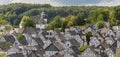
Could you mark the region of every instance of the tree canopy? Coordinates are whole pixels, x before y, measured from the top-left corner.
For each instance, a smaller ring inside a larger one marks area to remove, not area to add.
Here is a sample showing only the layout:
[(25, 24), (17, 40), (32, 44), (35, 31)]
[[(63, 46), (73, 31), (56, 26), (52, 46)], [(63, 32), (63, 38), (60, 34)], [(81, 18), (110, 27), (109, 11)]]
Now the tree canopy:
[(21, 21), (22, 27), (25, 27), (23, 28), (28, 27), (35, 27), (35, 22), (28, 16), (24, 16)]
[[(18, 3), (14, 3), (16, 4), (1, 5), (0, 8), (0, 19), (5, 19), (9, 21), (9, 23), (15, 26), (18, 26), (20, 22), (24, 15), (25, 16), (34, 16), (41, 15), (39, 14), (43, 11), (45, 11), (47, 16), (45, 17), (47, 18), (49, 23), (52, 23), (52, 21), (55, 17), (59, 15), (60, 17), (59, 19), (65, 18), (66, 19), (70, 19), (69, 15), (70, 16), (74, 17), (76, 18), (72, 18), (75, 20), (69, 20), (67, 26), (68, 27), (75, 25), (81, 26), (87, 24), (85, 23), (90, 23), (95, 24), (99, 21), (97, 20), (104, 20), (102, 21), (111, 23), (109, 19), (115, 18), (116, 19), (118, 23), (117, 25), (119, 25), (120, 19), (120, 6), (109, 7), (95, 6), (70, 6), (58, 7), (54, 7), (48, 4), (42, 4), (44, 5), (38, 4), (28, 4)], [(57, 27), (59, 26), (61, 27), (59, 24)], [(54, 21), (53, 23), (55, 23)], [(67, 17), (69, 18), (66, 18)]]
[(98, 21), (97, 24), (96, 24), (98, 29), (103, 28), (105, 26), (105, 22), (103, 21)]

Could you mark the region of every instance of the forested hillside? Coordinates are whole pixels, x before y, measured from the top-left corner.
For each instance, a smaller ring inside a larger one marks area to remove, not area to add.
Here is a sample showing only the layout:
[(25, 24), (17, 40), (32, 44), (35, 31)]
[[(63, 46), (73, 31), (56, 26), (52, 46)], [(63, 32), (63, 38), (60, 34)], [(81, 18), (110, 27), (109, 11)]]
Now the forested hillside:
[[(108, 7), (92, 6), (70, 6), (58, 7), (54, 7), (50, 5), (46, 4), (42, 5), (38, 4), (23, 4), (19, 3), (21, 4), (17, 4), (1, 5), (0, 8), (0, 19), (5, 19), (9, 21), (13, 26), (15, 26), (19, 25), (20, 22), (23, 16), (33, 16), (40, 15), (40, 13), (44, 10), (46, 13), (47, 17), (46, 17), (49, 21), (49, 22), (54, 19), (55, 19), (54, 17), (59, 15), (59, 18), (67, 19), (68, 16), (73, 16), (73, 20), (75, 16), (75, 18), (76, 22), (74, 22), (78, 24), (76, 25), (83, 25), (85, 24), (81, 24), (79, 23), (82, 22), (84, 23), (84, 20), (86, 24), (87, 23), (96, 23), (98, 20), (107, 21), (111, 22), (111, 25), (116, 25), (117, 22), (118, 25), (117, 20), (120, 20), (120, 7), (118, 6), (112, 7)], [(82, 21), (78, 20), (80, 19), (85, 19)], [(117, 21), (116, 22), (115, 24), (113, 21)], [(87, 21), (85, 21), (86, 19)]]

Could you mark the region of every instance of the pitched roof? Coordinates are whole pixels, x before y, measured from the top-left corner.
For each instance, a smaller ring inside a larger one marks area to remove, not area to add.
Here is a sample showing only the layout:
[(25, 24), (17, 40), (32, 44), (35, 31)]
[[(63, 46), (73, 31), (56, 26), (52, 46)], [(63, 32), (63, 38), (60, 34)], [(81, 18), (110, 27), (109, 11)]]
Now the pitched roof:
[(16, 33), (23, 33), (24, 29), (25, 28), (18, 28), (20, 29), (16, 30)]
[(108, 56), (105, 52), (101, 52), (103, 53), (100, 53), (101, 57), (108, 57)]
[(16, 54), (7, 55), (10, 57), (26, 57), (21, 53), (14, 53)]
[(50, 57), (61, 57), (63, 56), (58, 53), (57, 53), (54, 55)]
[(63, 49), (63, 46), (58, 42), (54, 42), (56, 43), (52, 43), (58, 48), (59, 51)]
[(40, 55), (41, 57), (45, 57), (43, 55), (45, 54), (45, 50), (40, 46), (38, 45), (34, 47), (38, 48), (37, 49), (36, 54)]
[(28, 57), (40, 57), (34, 52), (36, 51), (31, 51), (29, 55), (26, 56)]
[(79, 47), (73, 46), (71, 47), (72, 49), (75, 53), (76, 54), (81, 54), (81, 53), (78, 48)]
[(46, 31), (48, 30), (42, 30), (43, 31), (42, 34), (46, 39), (48, 38), (45, 36), (50, 34)]
[[(18, 40), (20, 44), (24, 45), (28, 45), (28, 43), (26, 39), (27, 38), (23, 38)], [(17, 34), (17, 36), (18, 36), (18, 35)]]
[(59, 51), (59, 49), (53, 44), (50, 45), (44, 50), (49, 51)]
[[(101, 48), (105, 50), (109, 48), (111, 46), (109, 45), (104, 41), (99, 45), (97, 45), (103, 47)], [(99, 48), (99, 47), (98, 46), (98, 48)]]
[(72, 35), (76, 35), (77, 33), (74, 31), (70, 31), (68, 32)]
[(81, 45), (74, 39), (70, 39), (69, 41), (71, 42), (72, 46), (80, 47), (79, 46)]
[(100, 32), (102, 33), (106, 33), (109, 29), (106, 28), (102, 28)]
[(32, 17), (32, 19), (35, 23), (39, 23), (39, 21), (41, 18), (41, 16), (30, 16), (31, 19)]
[(115, 53), (116, 53), (117, 43), (117, 41), (113, 43), (110, 48), (111, 48), (111, 50)]
[(36, 32), (35, 28), (31, 27), (26, 27), (23, 32), (23, 33), (32, 34), (36, 34)]
[(36, 38), (34, 38), (36, 42), (37, 42), (39, 46), (43, 47), (44, 44), (42, 40), (38, 37)]
[(31, 16), (29, 17), (33, 19), (32, 20), (37, 24), (41, 24), (44, 23), (44, 20), (40, 18), (42, 17), (40, 16)]
[(5, 35), (4, 38), (7, 42), (9, 42), (13, 44), (15, 42), (15, 38), (11, 35)]

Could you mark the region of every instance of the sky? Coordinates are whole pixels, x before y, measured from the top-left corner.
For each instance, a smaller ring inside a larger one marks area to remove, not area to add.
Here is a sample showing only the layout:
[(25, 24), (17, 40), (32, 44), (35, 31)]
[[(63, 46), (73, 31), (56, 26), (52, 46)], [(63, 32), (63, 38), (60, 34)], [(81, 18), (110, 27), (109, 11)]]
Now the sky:
[(3, 5), (4, 4), (17, 3), (25, 3), (38, 4), (51, 4), (53, 6), (94, 6), (92, 5), (101, 6), (113, 6), (120, 5), (120, 0), (0, 0), (0, 4)]

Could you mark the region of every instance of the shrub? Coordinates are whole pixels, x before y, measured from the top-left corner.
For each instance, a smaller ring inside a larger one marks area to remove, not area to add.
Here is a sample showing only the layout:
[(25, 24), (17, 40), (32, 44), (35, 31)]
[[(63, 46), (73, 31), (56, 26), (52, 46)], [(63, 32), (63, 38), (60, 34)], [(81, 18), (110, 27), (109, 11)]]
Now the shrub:
[(84, 45), (86, 46), (83, 46), (79, 48), (80, 52), (84, 52), (88, 47), (88, 45)]
[(4, 53), (0, 53), (0, 57), (7, 57), (7, 54)]
[(21, 34), (18, 34), (18, 35), (17, 39), (19, 40), (23, 40), (21, 39), (25, 38), (25, 36)]

